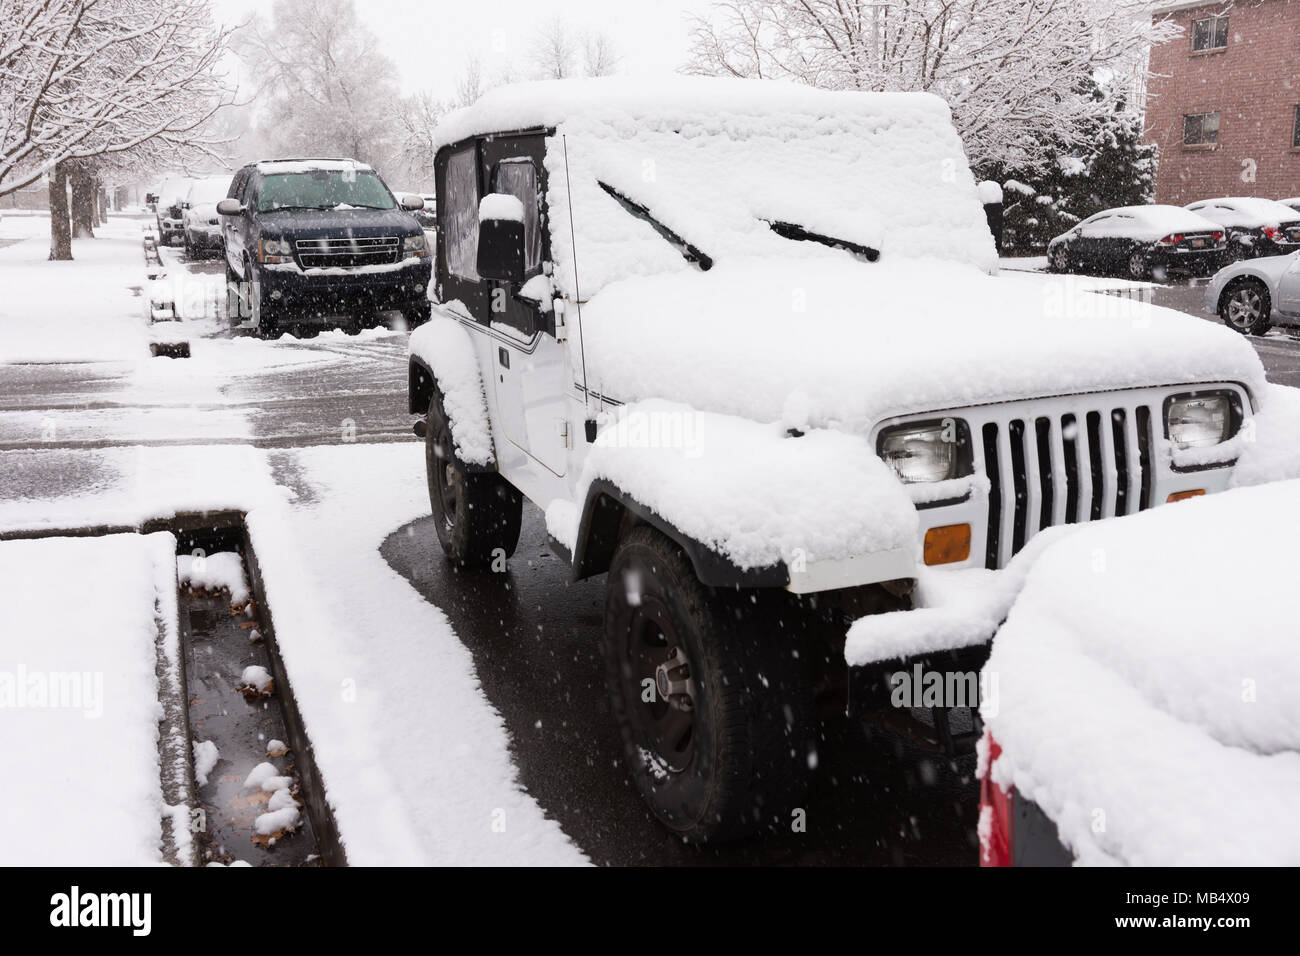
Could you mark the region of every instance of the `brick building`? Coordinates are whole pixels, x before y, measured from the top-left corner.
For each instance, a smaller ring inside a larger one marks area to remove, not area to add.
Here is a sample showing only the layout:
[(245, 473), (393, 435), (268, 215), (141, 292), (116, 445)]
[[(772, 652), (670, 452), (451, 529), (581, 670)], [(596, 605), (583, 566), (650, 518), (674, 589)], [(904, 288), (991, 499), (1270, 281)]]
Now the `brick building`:
[(1300, 196), (1300, 0), (1180, 0), (1159, 4), (1156, 16), (1183, 26), (1183, 35), (1152, 48), (1146, 119), (1146, 140), (1158, 144), (1160, 160), (1156, 186), (1156, 202), (1183, 205), (1199, 199), (1242, 195), (1278, 199)]

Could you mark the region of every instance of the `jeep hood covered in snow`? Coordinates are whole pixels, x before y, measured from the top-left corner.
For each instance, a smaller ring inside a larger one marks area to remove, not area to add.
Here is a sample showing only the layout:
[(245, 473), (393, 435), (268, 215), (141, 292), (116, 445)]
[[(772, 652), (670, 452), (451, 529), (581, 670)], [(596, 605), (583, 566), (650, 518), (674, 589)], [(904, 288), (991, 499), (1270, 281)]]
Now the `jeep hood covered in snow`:
[(816, 260), (759, 259), (717, 263), (708, 273), (693, 270), (627, 279), (609, 286), (583, 307), (585, 349), (592, 388), (621, 402), (664, 397), (699, 408), (800, 428), (830, 427), (863, 433), (890, 416), (1052, 395), (1199, 382), (1240, 382), (1257, 395), (1265, 382), (1262, 364), (1246, 339), (1222, 326), (1125, 297), (1090, 293), (1066, 279), (1016, 275), (990, 276), (975, 269), (930, 261), (857, 262), (848, 253), (822, 247)]

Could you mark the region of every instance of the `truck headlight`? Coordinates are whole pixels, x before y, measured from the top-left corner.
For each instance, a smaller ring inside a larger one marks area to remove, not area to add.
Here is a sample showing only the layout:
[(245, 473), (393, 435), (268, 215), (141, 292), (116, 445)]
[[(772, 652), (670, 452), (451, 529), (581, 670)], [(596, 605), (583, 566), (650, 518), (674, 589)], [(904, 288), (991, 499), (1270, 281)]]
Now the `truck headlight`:
[(273, 239), (263, 240), (262, 246), (264, 254), (268, 256), (277, 256), (287, 252), (287, 242), (283, 243), (281, 241)]
[(878, 441), (878, 454), (894, 471), (904, 483), (926, 483), (943, 481), (971, 474), (969, 430), (965, 422), (958, 419), (943, 419), (893, 427), (881, 432)]
[(427, 254), (427, 245), (425, 236), (421, 234), (417, 236), (408, 236), (404, 241), (404, 247), (405, 251), (408, 256), (422, 257)]
[(1222, 393), (1191, 394), (1173, 396), (1166, 404), (1166, 429), (1169, 439), (1180, 448), (1211, 446), (1226, 442), (1233, 435), (1233, 404), (1229, 395)]

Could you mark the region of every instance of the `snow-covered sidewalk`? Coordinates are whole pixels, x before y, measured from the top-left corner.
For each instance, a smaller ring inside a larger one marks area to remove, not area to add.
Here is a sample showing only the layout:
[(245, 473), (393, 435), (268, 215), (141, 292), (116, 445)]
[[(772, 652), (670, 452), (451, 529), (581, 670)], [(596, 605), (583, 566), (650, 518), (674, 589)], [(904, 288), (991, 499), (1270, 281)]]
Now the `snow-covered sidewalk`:
[[(223, 508), (243, 510), (265, 584), (277, 640), (350, 864), (564, 864), (585, 862), (582, 854), (519, 786), (502, 720), (480, 690), (471, 657), (439, 610), (429, 604), (381, 558), (378, 547), (391, 532), (428, 513), (421, 445), (352, 445), (270, 453), (244, 446), (104, 449), (96, 453), (96, 467), (66, 477), (57, 494), (0, 502), (0, 531), (135, 525), (181, 512)], [(59, 452), (0, 453), (0, 481), (54, 466)], [(86, 627), (56, 619), (45, 640), (66, 643), (74, 657)], [(33, 586), (25, 577), (0, 579), (0, 603), (22, 603)], [(35, 610), (59, 603), (46, 592), (67, 580), (62, 572), (46, 566), (35, 574), (43, 590)], [(69, 538), (45, 545), (77, 563)], [(270, 454), (299, 496), (271, 478)], [(156, 694), (136, 687), (140, 707), (156, 708)], [(139, 604), (137, 590), (123, 585), (121, 599)], [(139, 612), (152, 621), (152, 594)], [(130, 772), (135, 787), (142, 786), (139, 767)], [(37, 817), (53, 827), (58, 818)]]

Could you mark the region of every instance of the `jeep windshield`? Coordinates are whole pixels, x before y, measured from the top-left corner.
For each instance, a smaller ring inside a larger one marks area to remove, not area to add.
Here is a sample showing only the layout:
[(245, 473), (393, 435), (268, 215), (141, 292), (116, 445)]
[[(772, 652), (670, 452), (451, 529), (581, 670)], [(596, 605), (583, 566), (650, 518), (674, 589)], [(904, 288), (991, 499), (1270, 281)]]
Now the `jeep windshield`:
[(376, 173), (372, 171), (314, 169), (300, 172), (273, 173), (264, 175), (258, 190), (257, 207), (260, 212), (296, 209), (332, 210), (337, 209), (363, 209), (390, 210), (396, 207), (395, 199)]

